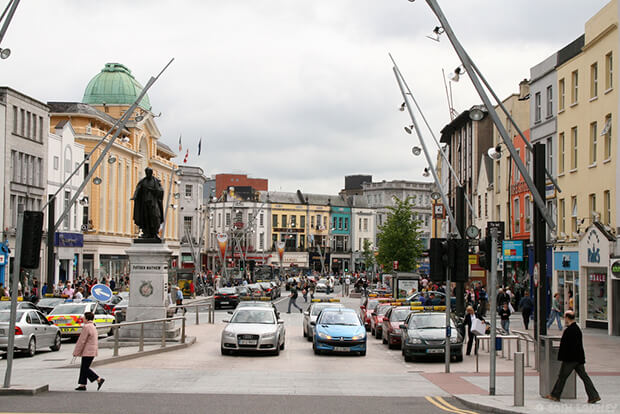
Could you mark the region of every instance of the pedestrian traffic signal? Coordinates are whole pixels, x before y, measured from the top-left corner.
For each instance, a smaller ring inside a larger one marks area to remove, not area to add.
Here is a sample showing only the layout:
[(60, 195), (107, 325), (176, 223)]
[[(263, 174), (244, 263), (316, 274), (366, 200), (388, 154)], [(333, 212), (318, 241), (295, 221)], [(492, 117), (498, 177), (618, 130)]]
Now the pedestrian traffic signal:
[(38, 211), (24, 211), (21, 249), (20, 256), (20, 263), (21, 267), (29, 269), (36, 269), (39, 267), (41, 246), (43, 219), (43, 213)]
[(479, 262), (480, 266), (490, 271), (491, 270), (492, 248), (492, 241), (491, 237), (486, 237), (481, 239), (479, 243)]

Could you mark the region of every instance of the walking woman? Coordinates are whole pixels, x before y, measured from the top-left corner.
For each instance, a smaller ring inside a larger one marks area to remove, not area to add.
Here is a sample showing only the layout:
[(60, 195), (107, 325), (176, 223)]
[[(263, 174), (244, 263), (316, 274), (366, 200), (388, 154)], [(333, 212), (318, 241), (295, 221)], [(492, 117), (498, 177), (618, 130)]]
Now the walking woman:
[(74, 357), (81, 357), (81, 364), (78, 385), (75, 391), (86, 391), (87, 378), (91, 382), (97, 381), (98, 384), (97, 389), (98, 391), (104, 383), (105, 379), (98, 376), (90, 367), (92, 362), (98, 353), (98, 334), (93, 322), (94, 318), (94, 313), (90, 312), (85, 312), (84, 317), (85, 321), (82, 327), (81, 333), (75, 347), (73, 354)]

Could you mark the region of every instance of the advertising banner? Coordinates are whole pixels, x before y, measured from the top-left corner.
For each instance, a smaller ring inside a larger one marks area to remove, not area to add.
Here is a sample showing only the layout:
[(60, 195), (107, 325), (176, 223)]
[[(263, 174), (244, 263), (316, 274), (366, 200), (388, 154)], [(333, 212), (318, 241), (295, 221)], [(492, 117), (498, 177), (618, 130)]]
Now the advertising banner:
[(503, 261), (523, 261), (524, 251), (523, 244), (523, 240), (502, 240)]
[(227, 244), (228, 239), (228, 235), (226, 234), (217, 234), (217, 240), (221, 255), (222, 261), (226, 260), (225, 259)]
[(283, 257), (285, 249), (285, 242), (283, 241), (281, 241), (277, 243), (277, 248), (279, 256), (280, 263), (284, 262), (283, 261)]

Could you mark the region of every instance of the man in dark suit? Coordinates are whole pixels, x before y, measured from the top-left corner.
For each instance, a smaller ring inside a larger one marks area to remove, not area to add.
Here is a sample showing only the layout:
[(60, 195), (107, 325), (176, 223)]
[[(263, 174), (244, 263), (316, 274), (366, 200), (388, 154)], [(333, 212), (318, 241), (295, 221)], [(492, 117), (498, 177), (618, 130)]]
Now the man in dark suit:
[(595, 403), (601, 400), (599, 395), (585, 369), (585, 352), (583, 346), (582, 333), (579, 327), (575, 322), (575, 315), (573, 311), (567, 311), (564, 316), (566, 327), (562, 335), (558, 357), (558, 360), (562, 362), (558, 378), (551, 393), (545, 397), (554, 401), (559, 401), (566, 381), (574, 369), (583, 382), (588, 396), (588, 403)]

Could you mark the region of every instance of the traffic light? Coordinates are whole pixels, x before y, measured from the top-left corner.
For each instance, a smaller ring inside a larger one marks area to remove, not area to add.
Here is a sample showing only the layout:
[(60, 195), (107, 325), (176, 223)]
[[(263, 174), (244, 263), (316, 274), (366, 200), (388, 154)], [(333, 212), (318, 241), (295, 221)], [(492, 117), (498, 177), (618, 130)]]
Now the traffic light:
[(469, 243), (467, 239), (453, 239), (452, 242), (454, 254), (453, 270), (451, 276), (452, 281), (457, 282), (469, 282)]
[(43, 213), (36, 211), (24, 211), (22, 239), (20, 257), (20, 264), (22, 268), (35, 269), (39, 267), (43, 220)]
[(491, 269), (492, 247), (492, 241), (491, 237), (486, 237), (481, 239), (479, 243), (479, 262), (480, 266), (490, 271)]
[(446, 252), (446, 239), (440, 238), (431, 238), (430, 241), (429, 255), (430, 267), (430, 279), (433, 281), (442, 281), (446, 279), (445, 274), (445, 265), (444, 254), (448, 252)]

